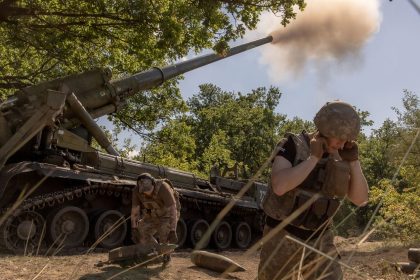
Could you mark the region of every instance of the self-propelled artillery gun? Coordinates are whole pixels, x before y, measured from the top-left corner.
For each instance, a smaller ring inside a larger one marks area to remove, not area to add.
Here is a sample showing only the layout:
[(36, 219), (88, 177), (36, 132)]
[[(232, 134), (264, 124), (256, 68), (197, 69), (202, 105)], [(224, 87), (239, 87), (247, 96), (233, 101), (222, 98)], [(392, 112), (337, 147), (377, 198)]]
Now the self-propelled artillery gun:
[[(272, 41), (271, 36), (232, 48), (225, 56), (210, 54), (162, 68), (153, 68), (119, 80), (111, 80), (110, 69), (97, 69), (45, 82), (19, 90), (0, 105), (0, 247), (16, 253), (21, 252), (38, 251), (44, 248), (76, 247), (93, 244), (107, 248), (113, 248), (129, 241), (129, 218), (131, 206), (131, 192), (136, 183), (136, 177), (143, 172), (148, 172), (157, 177), (171, 180), (180, 197), (182, 207), (181, 216), (178, 226), (179, 245), (187, 244), (195, 246), (219, 211), (230, 201), (235, 200), (234, 207), (215, 229), (210, 240), (218, 249), (225, 249), (234, 244), (242, 249), (250, 245), (252, 232), (259, 232), (263, 215), (259, 205), (267, 187), (263, 184), (255, 182), (242, 198), (237, 199), (233, 197), (246, 185), (244, 181), (226, 178), (214, 173), (209, 179), (201, 179), (191, 173), (120, 157), (94, 119), (116, 112), (122, 107), (127, 99), (139, 92), (158, 86), (165, 81), (194, 69)], [(90, 145), (92, 136), (107, 153), (99, 152)]]

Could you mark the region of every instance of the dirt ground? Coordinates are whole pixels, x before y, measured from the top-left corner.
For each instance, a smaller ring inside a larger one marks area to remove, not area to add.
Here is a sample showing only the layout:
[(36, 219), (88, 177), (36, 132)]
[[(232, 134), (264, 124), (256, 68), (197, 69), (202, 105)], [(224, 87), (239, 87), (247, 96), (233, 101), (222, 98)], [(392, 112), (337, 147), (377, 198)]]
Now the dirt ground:
[[(190, 251), (184, 250), (173, 254), (171, 263), (165, 268), (160, 265), (153, 265), (146, 267), (127, 270), (115, 265), (108, 265), (101, 267), (95, 267), (97, 261), (107, 261), (107, 253), (95, 253), (88, 255), (72, 255), (48, 257), (35, 256), (15, 256), (0, 254), (0, 279), (6, 280), (41, 279), (74, 279), (85, 280), (118, 279), (134, 280), (143, 279), (174, 279), (197, 280), (220, 279), (220, 274), (194, 265), (190, 261)], [(396, 271), (390, 263), (408, 261), (407, 254), (409, 248), (399, 245), (386, 244), (379, 242), (368, 242), (363, 244), (356, 250), (353, 240), (338, 238), (336, 242), (342, 257), (342, 261), (355, 270), (345, 269), (345, 280), (367, 279), (371, 278), (380, 280), (409, 279), (409, 277)], [(230, 273), (225, 279), (235, 279), (250, 280), (256, 277), (259, 258), (259, 252), (249, 257), (244, 257), (244, 251), (231, 250), (222, 252), (221, 254), (232, 259), (247, 269), (245, 272)], [(362, 276), (357, 275), (355, 271), (359, 272)]]

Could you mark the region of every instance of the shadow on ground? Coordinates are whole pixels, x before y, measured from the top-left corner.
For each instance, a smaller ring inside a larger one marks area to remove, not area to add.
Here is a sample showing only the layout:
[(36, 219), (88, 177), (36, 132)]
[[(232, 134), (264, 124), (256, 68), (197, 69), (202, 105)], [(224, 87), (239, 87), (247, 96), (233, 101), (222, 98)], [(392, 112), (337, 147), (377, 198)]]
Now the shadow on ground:
[(131, 268), (121, 268), (120, 266), (112, 265), (113, 266), (108, 266), (101, 268), (102, 271), (98, 273), (87, 274), (79, 278), (79, 280), (107, 279), (111, 278), (114, 279), (134, 279), (138, 280), (143, 279), (150, 279), (151, 277), (155, 277), (160, 278), (159, 275), (161, 272), (165, 270), (165, 267), (161, 265), (157, 265), (149, 267), (138, 267), (130, 269)]
[[(203, 268), (202, 268), (195, 266), (191, 266), (187, 268), (189, 269), (203, 273), (208, 275), (209, 276), (216, 278), (221, 278), (221, 273), (216, 272)], [(222, 279), (230, 279), (235, 280), (239, 280), (242, 279), (231, 275), (227, 275)]]

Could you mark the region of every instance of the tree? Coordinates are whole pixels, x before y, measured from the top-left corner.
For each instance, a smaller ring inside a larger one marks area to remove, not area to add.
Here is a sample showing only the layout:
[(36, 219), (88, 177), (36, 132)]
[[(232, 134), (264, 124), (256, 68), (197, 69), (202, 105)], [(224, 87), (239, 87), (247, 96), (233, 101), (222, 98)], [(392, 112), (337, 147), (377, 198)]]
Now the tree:
[[(304, 9), (304, 0), (262, 0), (252, 1), (220, 0), (216, 1), (188, 0), (131, 1), (121, 0), (114, 1), (106, 0), (70, 0), (66, 1), (44, 0), (0, 0), (0, 101), (17, 89), (43, 81), (87, 70), (96, 67), (109, 67), (117, 78), (128, 74), (142, 71), (155, 66), (163, 66), (183, 57), (190, 51), (198, 52), (205, 48), (212, 48), (221, 53), (227, 49), (227, 42), (243, 36), (246, 29), (254, 29), (263, 11), (272, 11), (281, 17), (284, 25), (295, 16), (294, 6)], [(109, 118), (121, 127), (131, 127), (140, 134), (147, 133), (184, 110), (185, 106), (177, 88), (177, 79), (166, 83), (158, 89), (141, 93), (130, 99), (125, 109)]]
[(279, 125), (280, 135), (285, 135), (285, 133), (293, 133), (298, 134), (302, 132), (303, 131), (311, 132), (316, 130), (316, 128), (313, 122), (309, 121), (303, 120), (297, 117), (293, 117), (293, 119), (289, 120), (290, 119), (286, 119), (280, 124)]
[(179, 117), (178, 119), (172, 120), (165, 125), (162, 129), (154, 133), (154, 135), (147, 141), (147, 145), (141, 149), (141, 153), (134, 159), (170, 167), (175, 167), (178, 169), (198, 173), (200, 172), (196, 169), (197, 163), (194, 156), (196, 146), (194, 137), (191, 133), (191, 128), (185, 121), (184, 117)]
[(403, 110), (394, 109), (398, 117), (397, 121), (386, 120), (381, 127), (375, 131), (364, 144), (362, 158), (362, 166), (371, 187), (371, 196), (369, 206), (363, 210), (364, 223), (370, 220), (374, 209), (380, 204), (378, 216), (373, 218), (376, 222), (378, 235), (386, 237), (395, 237), (405, 241), (418, 240), (420, 235), (420, 210), (419, 206), (420, 188), (419, 162), (420, 142), (418, 135), (420, 124), (420, 109), (418, 96), (412, 92), (405, 90), (403, 98)]
[(405, 154), (411, 146), (411, 150), (404, 162), (404, 166), (410, 166), (415, 169), (418, 169), (420, 163), (419, 160), (420, 151), (419, 138), (414, 142), (414, 138), (420, 127), (420, 104), (418, 96), (411, 92), (405, 90), (402, 100), (404, 109), (402, 111), (395, 108), (393, 108), (397, 115), (397, 121), (386, 120), (379, 129), (373, 131), (372, 135), (366, 141), (362, 143), (362, 165), (367, 176), (369, 185), (374, 185), (384, 179), (392, 179)]
[(396, 169), (394, 162), (394, 148), (398, 141), (396, 125), (391, 120), (387, 119), (379, 129), (373, 130), (372, 134), (369, 139), (361, 143), (360, 147), (361, 153), (361, 160), (364, 172), (369, 185), (374, 185), (384, 178), (392, 179), (391, 178)]
[(192, 131), (195, 136), (197, 145), (196, 156), (200, 157), (209, 146), (213, 136), (223, 131), (226, 136), (226, 146), (231, 152), (231, 159), (243, 165), (245, 169), (246, 177), (251, 176), (259, 169), (271, 152), (278, 139), (278, 126), (285, 117), (274, 112), (281, 96), (279, 89), (275, 88), (258, 88), (247, 94), (229, 92), (225, 92), (213, 85), (207, 84), (200, 86), (200, 92), (187, 102), (191, 112), (188, 122), (192, 126)]
[[(117, 144), (119, 140), (119, 137), (118, 137), (121, 132), (121, 128), (117, 127), (115, 127), (111, 130), (110, 130), (104, 126), (101, 126), (102, 129), (109, 140), (110, 140), (111, 144), (116, 150), (120, 156), (125, 158), (129, 158), (131, 153), (135, 151), (136, 147), (129, 138), (123, 139), (123, 143), (121, 148)], [(104, 153), (107, 153), (105, 149), (101, 147), (97, 141), (92, 136), (91, 140), (91, 144), (93, 148)]]
[[(420, 185), (418, 173), (416, 170), (407, 170), (403, 167), (402, 172), (402, 179), (404, 177), (410, 188), (405, 191), (398, 190), (394, 183), (387, 179), (380, 181), (378, 185), (372, 188), (371, 193), (371, 200), (375, 205), (381, 202), (381, 208), (379, 209), (378, 216), (374, 217), (377, 228), (377, 235), (381, 237), (390, 238), (397, 238), (402, 241), (407, 242), (420, 241)], [(415, 181), (411, 181), (414, 174), (417, 174)]]
[(420, 128), (420, 101), (418, 96), (414, 93), (408, 90), (404, 90), (403, 103), (403, 111), (396, 109), (398, 108), (393, 108), (397, 115), (398, 119), (396, 123), (398, 127), (398, 135), (397, 135), (400, 145), (397, 146), (397, 154), (400, 156), (396, 158), (397, 161), (401, 161), (405, 153), (410, 147), (412, 148), (406, 160), (407, 161), (406, 165), (411, 165), (417, 169), (420, 167), (420, 144), (419, 146), (420, 140), (418, 136), (415, 142), (413, 142), (415, 137), (418, 132)]
[(166, 157), (179, 159), (179, 163), (172, 161), (170, 166), (178, 168), (185, 166), (185, 161), (192, 163), (187, 170), (196, 172), (202, 176), (207, 177), (211, 167), (216, 164), (221, 168), (231, 167), (236, 163), (241, 167), (242, 177), (248, 178), (257, 171), (270, 154), (280, 137), (278, 134), (279, 128), (285, 117), (274, 111), (282, 95), (277, 88), (259, 88), (246, 94), (230, 92), (226, 92), (211, 84), (200, 85), (200, 92), (188, 100), (189, 113), (179, 116), (156, 132), (154, 140), (148, 142), (142, 153), (147, 159), (151, 159), (155, 163), (162, 163)]
[(217, 166), (219, 168), (223, 166), (230, 167), (234, 166), (235, 162), (232, 158), (232, 152), (229, 148), (228, 144), (228, 140), (226, 134), (223, 130), (219, 130), (214, 134), (212, 136), (209, 145), (205, 149), (201, 157), (200, 165), (202, 166), (202, 170), (206, 171), (210, 171), (213, 166)]

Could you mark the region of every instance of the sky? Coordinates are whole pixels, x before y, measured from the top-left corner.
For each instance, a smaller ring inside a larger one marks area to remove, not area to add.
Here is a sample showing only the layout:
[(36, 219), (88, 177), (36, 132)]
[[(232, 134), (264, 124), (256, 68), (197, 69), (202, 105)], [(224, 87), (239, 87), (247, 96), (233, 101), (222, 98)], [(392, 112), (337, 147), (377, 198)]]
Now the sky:
[[(379, 128), (387, 118), (393, 120), (397, 117), (392, 107), (402, 108), (403, 89), (407, 89), (419, 95), (420, 91), (420, 15), (407, 0), (382, 1), (368, 0), (360, 0), (368, 2), (372, 1), (377, 7), (371, 16), (375, 18), (377, 25), (374, 30), (366, 39), (356, 54), (338, 60), (321, 58), (316, 61), (309, 59), (299, 74), (281, 72), (281, 65), (275, 70), (267, 61), (263, 54), (268, 51), (262, 46), (186, 73), (180, 84), (181, 92), (185, 100), (198, 92), (198, 85), (205, 83), (213, 83), (223, 90), (246, 93), (258, 87), (278, 87), (283, 94), (277, 109), (277, 113), (286, 114), (288, 118), (298, 117), (307, 120), (312, 120), (314, 115), (325, 102), (338, 99), (348, 102), (361, 110), (370, 112), (369, 119), (374, 121), (374, 126), (363, 131), (368, 134), (375, 128)], [(355, 24), (351, 24), (352, 32), (361, 27), (356, 24), (362, 22), (366, 15), (366, 9), (362, 10), (356, 16)], [(234, 42), (231, 47), (255, 38), (255, 33), (246, 35), (244, 40)], [(261, 37), (265, 37), (262, 30), (259, 30)], [(420, 0), (412, 0), (419, 5)], [(275, 63), (283, 63), (278, 58)], [(285, 58), (284, 64), (289, 67), (288, 63)]]
[[(267, 45), (256, 48), (208, 65), (186, 73), (179, 84), (182, 96), (186, 100), (199, 92), (199, 84), (211, 83), (226, 91), (232, 91), (246, 93), (259, 87), (277, 86), (283, 94), (275, 111), (290, 118), (297, 117), (310, 121), (322, 105), (329, 101), (338, 99), (350, 103), (359, 109), (370, 113), (369, 119), (374, 122), (373, 126), (364, 128), (363, 132), (368, 135), (375, 129), (379, 128), (386, 119), (396, 120), (397, 116), (392, 107), (402, 109), (403, 90), (407, 89), (420, 96), (420, 13), (415, 10), (408, 0), (311, 0), (318, 4), (324, 2), (361, 4), (370, 3), (375, 5), (364, 8), (356, 7), (356, 18), (347, 20), (346, 29), (355, 30), (361, 28), (359, 18), (369, 17), (374, 19), (376, 26), (363, 43), (355, 55), (346, 56), (336, 61), (322, 58), (316, 62), (309, 60), (298, 74), (291, 72), (283, 72), (290, 64), (287, 57), (283, 57), (285, 66), (282, 70), (282, 56), (272, 59), (276, 64), (267, 63)], [(258, 31), (247, 34), (244, 39), (232, 42), (231, 47), (255, 39), (267, 36), (266, 30), (260, 26)], [(133, 131), (124, 131), (117, 144), (122, 147), (124, 138), (131, 138), (138, 150), (142, 140)], [(104, 118), (99, 118), (99, 125), (113, 126)], [(192, 54), (185, 59), (209, 53), (209, 50), (199, 54)], [(420, 0), (411, 0), (420, 5)], [(292, 45), (291, 53), (293, 57), (293, 47), (298, 48)], [(316, 22), (309, 18), (309, 23)], [(325, 10), (330, 7), (320, 7)], [(355, 35), (350, 31), (349, 36)], [(273, 57), (268, 56), (268, 61)]]

